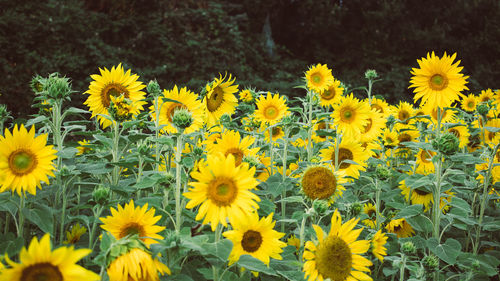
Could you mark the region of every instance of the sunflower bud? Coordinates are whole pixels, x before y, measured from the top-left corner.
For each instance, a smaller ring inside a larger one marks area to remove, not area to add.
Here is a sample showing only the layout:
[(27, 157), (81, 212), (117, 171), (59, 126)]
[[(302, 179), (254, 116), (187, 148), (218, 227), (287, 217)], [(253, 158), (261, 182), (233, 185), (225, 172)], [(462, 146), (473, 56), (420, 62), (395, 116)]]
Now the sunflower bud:
[[(7, 106), (3, 104), (0, 104), (0, 122), (4, 122), (5, 121), (10, 117), (10, 113), (7, 109)], [(0, 133), (4, 133), (2, 132), (0, 132)]]
[(484, 117), (488, 114), (489, 110), (489, 108), (487, 104), (481, 104), (477, 106), (477, 112)]
[(381, 180), (384, 181), (390, 178), (392, 174), (391, 169), (390, 169), (386, 166), (377, 166), (375, 171), (376, 173), (376, 177)]
[(71, 93), (71, 83), (69, 79), (65, 77), (60, 77), (59, 78), (58, 73), (52, 73), (46, 81), (45, 86), (44, 84), (45, 91), (48, 97), (56, 100), (60, 100), (64, 99), (70, 95)]
[(416, 253), (416, 248), (413, 242), (409, 241), (404, 243), (401, 245), (401, 252), (408, 256), (410, 256)]
[(42, 77), (39, 75), (35, 75), (37, 76), (33, 77), (30, 83), (30, 85), (34, 93), (37, 94), (43, 91), (45, 80), (46, 79)]
[(436, 256), (432, 255), (427, 255), (429, 256), (424, 257), (422, 261), (423, 266), (427, 273), (432, 273), (436, 271), (439, 265), (439, 260)]
[(173, 124), (178, 128), (181, 130), (183, 130), (187, 128), (193, 124), (194, 120), (190, 111), (184, 108), (175, 109), (172, 119)]
[(225, 127), (226, 127), (230, 126), (232, 119), (231, 121), (231, 116), (228, 114), (223, 114), (220, 119), (220, 123)]
[(173, 248), (179, 245), (180, 245), (181, 240), (178, 234), (177, 235), (175, 231), (167, 231), (165, 237), (163, 241), (167, 248)]
[(241, 103), (241, 105), (240, 103), (238, 107), (245, 115), (247, 114), (249, 115), (253, 113), (254, 109), (254, 108), (251, 104), (245, 103)]
[(163, 178), (160, 181), (161, 185), (163, 186), (165, 190), (167, 190), (174, 186), (175, 180), (175, 176), (169, 173), (165, 174), (164, 174)]
[(377, 72), (375, 71), (377, 70), (368, 69), (365, 73), (365, 78), (369, 80), (373, 80), (377, 78), (378, 76)]
[(155, 97), (160, 95), (161, 93), (161, 89), (159, 83), (155, 80), (151, 80), (148, 84), (146, 88), (146, 91), (150, 94)]
[(391, 115), (387, 118), (386, 125), (388, 128), (392, 128), (392, 127), (396, 122), (396, 118), (392, 115)]
[(105, 187), (101, 185), (100, 185), (96, 188), (95, 188), (92, 194), (93, 198), (93, 200), (97, 203), (101, 205), (105, 205), (109, 200), (109, 198), (111, 194), (111, 190), (109, 187)]
[(363, 209), (363, 205), (362, 204), (358, 202), (354, 202), (351, 206), (351, 211), (354, 216), (356, 216), (360, 214)]
[(433, 148), (441, 152), (442, 154), (447, 155), (451, 155), (455, 153), (459, 150), (459, 141), (457, 137), (452, 133), (447, 132), (443, 135), (437, 140), (433, 140), (432, 143)]
[(474, 260), (471, 265), (471, 268), (475, 271), (479, 271), (480, 267), (480, 262), (478, 260)]
[(258, 167), (260, 164), (260, 160), (255, 156), (251, 155), (247, 155), (243, 157), (243, 162), (248, 163), (250, 167), (250, 168), (253, 167), (259, 168)]
[(193, 153), (196, 158), (199, 159), (202, 157), (205, 152), (203, 148), (201, 147), (195, 146), (193, 149)]
[(313, 208), (315, 212), (321, 216), (325, 214), (329, 207), (328, 202), (324, 200), (315, 200), (313, 203)]
[(288, 127), (293, 125), (295, 121), (295, 120), (292, 114), (287, 114), (289, 115), (284, 116), (282, 120), (282, 123), (284, 127)]

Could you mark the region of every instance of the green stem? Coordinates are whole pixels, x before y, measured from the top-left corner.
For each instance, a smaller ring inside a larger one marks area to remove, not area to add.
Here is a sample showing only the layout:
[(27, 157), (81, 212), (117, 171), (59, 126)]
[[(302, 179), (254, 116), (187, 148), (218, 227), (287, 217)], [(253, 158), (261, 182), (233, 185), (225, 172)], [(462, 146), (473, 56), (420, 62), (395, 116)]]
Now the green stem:
[(61, 215), (60, 232), (60, 243), (62, 244), (64, 240), (64, 228), (66, 212), (67, 202), (66, 189), (67, 185), (65, 184), (63, 185), (62, 186), (62, 204)]
[[(219, 224), (216, 226), (216, 230), (214, 234), (215, 235), (214, 239), (216, 250), (216, 254), (218, 251), (218, 244), (220, 240), (223, 228), (221, 224)], [(213, 275), (214, 281), (220, 281), (218, 268), (214, 265), (212, 265)]]
[(119, 181), (120, 167), (118, 167), (116, 163), (119, 161), (119, 147), (120, 129), (119, 131), (120, 124), (118, 121), (114, 121), (113, 124), (113, 137), (112, 158), (115, 165), (112, 172), (112, 184), (113, 186), (117, 186)]
[(367, 91), (369, 104), (371, 105), (371, 101), (372, 99), (371, 95), (372, 91), (373, 82), (370, 78), (368, 81), (368, 89)]
[(273, 175), (274, 173), (273, 152), (273, 139), (272, 130), (272, 126), (271, 126), (268, 128), (269, 132), (270, 144), (269, 148), (270, 158), (270, 175)]
[(405, 273), (406, 261), (406, 256), (403, 254), (402, 253), (401, 262), (400, 273), (400, 277), (399, 279), (400, 281), (405, 280), (404, 277)]
[(92, 251), (94, 244), (94, 238), (98, 220), (99, 222), (99, 218), (104, 208), (104, 206), (100, 205), (97, 206), (97, 212), (94, 207), (93, 212), (93, 216), (94, 220), (90, 230), (89, 239), (89, 249), (91, 249)]
[[(442, 156), (439, 152), (437, 163), (437, 167), (435, 167), (435, 174), (436, 180), (435, 189), (433, 195), (433, 201), (434, 199), (433, 206), (433, 237), (437, 239), (439, 244), (440, 228), (440, 218), (441, 212), (440, 207), (441, 185), (442, 177), (441, 172), (442, 174)], [(437, 125), (435, 129), (436, 140), (439, 141), (441, 125), (441, 120), (442, 116), (440, 106), (437, 109)]]
[(307, 161), (310, 162), (312, 157), (312, 136), (313, 126), (312, 121), (313, 101), (313, 94), (312, 92), (308, 92), (309, 99), (308, 102), (308, 118), (307, 122), (308, 126), (308, 133), (307, 152)]
[(18, 224), (17, 233), (18, 237), (25, 237), (23, 236), (24, 232), (24, 221), (25, 219), (23, 211), (25, 207), (25, 199), (23, 193), (20, 197), (20, 201), (18, 213)]
[[(283, 155), (283, 166), (282, 179), (284, 183), (287, 177), (286, 173), (287, 169), (287, 159), (288, 139), (288, 128), (285, 128), (284, 144)], [(286, 204), (285, 200), (286, 196), (286, 190), (284, 187), (282, 190), (281, 201), (281, 205), (282, 219), (286, 219)], [(285, 221), (281, 221), (281, 232), (284, 232), (285, 228)]]
[(181, 195), (181, 167), (182, 169), (181, 159), (183, 143), (183, 132), (179, 132), (177, 139), (177, 148), (175, 156), (176, 166), (176, 178), (175, 201), (175, 207), (176, 217), (175, 230), (177, 234), (179, 234), (182, 221), (181, 222), (182, 217)]
[(299, 241), (300, 245), (299, 247), (300, 251), (300, 255), (298, 256), (302, 256), (303, 249), (302, 251), (302, 249), (304, 244), (305, 226), (308, 214), (309, 213), (305, 213), (303, 216), (299, 231)]
[(377, 232), (380, 228), (381, 217), (380, 212), (380, 201), (381, 189), (378, 184), (378, 180), (376, 179), (375, 179), (376, 197), (376, 226)]

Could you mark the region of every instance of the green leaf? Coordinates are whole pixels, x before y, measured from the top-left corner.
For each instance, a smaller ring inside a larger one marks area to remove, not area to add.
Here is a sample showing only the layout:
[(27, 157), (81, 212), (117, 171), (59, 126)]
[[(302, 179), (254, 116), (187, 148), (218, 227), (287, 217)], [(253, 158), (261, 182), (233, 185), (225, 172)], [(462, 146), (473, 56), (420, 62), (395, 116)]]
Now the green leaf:
[(242, 255), (238, 261), (237, 263), (241, 266), (248, 270), (260, 272), (270, 275), (274, 276), (278, 276), (276, 272), (271, 268), (267, 266), (261, 261), (249, 255)]
[(304, 198), (301, 196), (289, 196), (291, 197), (287, 197), (276, 202), (296, 203), (299, 203), (304, 202)]
[(432, 230), (432, 222), (426, 217), (422, 215), (417, 215), (419, 216), (410, 217), (406, 219), (409, 224), (416, 230), (422, 232), (430, 233)]
[(456, 240), (451, 238), (447, 239), (444, 244), (439, 244), (436, 238), (433, 237), (427, 240), (427, 245), (432, 252), (438, 257), (442, 260), (451, 265), (455, 264), (457, 258), (461, 252), (461, 244)]
[(192, 157), (183, 157), (181, 161), (184, 166), (191, 169), (192, 168), (194, 167), (194, 161)]
[(422, 207), (422, 205), (410, 205), (400, 211), (393, 219), (406, 218), (404, 219), (416, 216), (422, 213), (423, 212)]
[(37, 204), (33, 208), (29, 209), (26, 208), (22, 210), (25, 217), (27, 219), (40, 228), (43, 232), (48, 233), (53, 233), (53, 220), (52, 209), (48, 207), (43, 205)]

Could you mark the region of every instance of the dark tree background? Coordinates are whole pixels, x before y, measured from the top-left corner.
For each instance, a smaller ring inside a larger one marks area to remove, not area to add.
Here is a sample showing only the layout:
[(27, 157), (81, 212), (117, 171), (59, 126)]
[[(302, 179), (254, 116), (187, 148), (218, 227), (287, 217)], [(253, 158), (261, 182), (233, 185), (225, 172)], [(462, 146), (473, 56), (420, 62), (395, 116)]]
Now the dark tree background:
[(417, 66), (416, 60), (434, 50), (440, 57), (445, 50), (449, 54), (456, 52), (466, 75), (470, 76), (468, 87), (474, 94), (485, 88), (497, 88), (500, 71), (500, 0), (380, 0), (376, 1), (356, 0), (213, 0), (137, 0), (74, 0), (18, 1), (0, 0), (0, 103), (4, 103), (16, 117), (26, 116), (36, 110), (31, 108), (33, 94), (28, 84), (34, 74), (46, 75), (57, 71), (73, 79), (73, 88), (77, 91), (72, 98), (76, 106), (80, 106), (89, 83), (91, 74), (98, 73), (98, 67), (110, 67), (122, 62), (125, 67), (140, 75), (143, 82), (156, 78), (164, 89), (177, 85), (186, 85), (197, 92), (207, 81), (226, 71), (236, 76), (239, 84), (293, 96), (304, 93), (292, 87), (298, 85), (309, 65), (317, 63), (326, 63), (333, 71), (334, 76), (354, 87), (364, 84), (363, 72), (369, 68), (376, 69), (383, 79), (375, 88), (375, 92), (393, 102), (398, 99), (412, 99), (409, 88), (410, 68)]

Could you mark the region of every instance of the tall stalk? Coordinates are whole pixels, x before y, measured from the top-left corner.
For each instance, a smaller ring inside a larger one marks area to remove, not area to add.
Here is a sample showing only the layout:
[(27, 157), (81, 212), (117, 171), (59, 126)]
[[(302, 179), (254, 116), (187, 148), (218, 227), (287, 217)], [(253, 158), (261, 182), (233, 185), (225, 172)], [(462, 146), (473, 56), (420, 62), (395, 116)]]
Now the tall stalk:
[[(289, 128), (285, 126), (284, 131), (285, 135), (283, 139), (284, 139), (283, 157), (282, 162), (283, 169), (282, 174), (282, 179), (283, 183), (285, 181), (287, 177), (286, 173), (287, 169), (287, 156), (288, 142), (288, 138)], [(286, 194), (286, 190), (284, 187), (282, 190), (281, 201), (281, 205), (282, 219), (286, 219), (286, 200), (285, 202)], [(284, 232), (285, 226), (285, 221), (282, 221), (281, 226), (281, 232)]]
[[(432, 215), (433, 227), (433, 237), (437, 239), (439, 244), (440, 236), (440, 217), (441, 213), (440, 206), (441, 186), (442, 176), (442, 164), (443, 158), (441, 154), (442, 153), (438, 153), (438, 157), (437, 162), (435, 165), (435, 177), (436, 179), (433, 197), (434, 202), (433, 203)], [(441, 120), (442, 116), (440, 106), (437, 109), (437, 125), (435, 129), (436, 140), (439, 141), (441, 125)]]
[(183, 144), (183, 131), (179, 131), (177, 138), (177, 149), (175, 154), (176, 170), (176, 178), (175, 201), (175, 210), (176, 214), (175, 229), (176, 233), (179, 234), (182, 221), (182, 215), (181, 217), (182, 212), (181, 203), (181, 170), (182, 168), (181, 159)]

